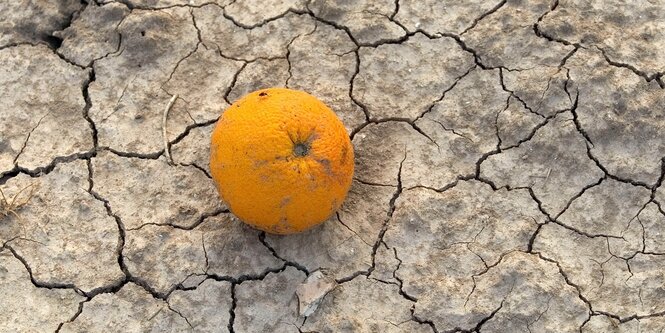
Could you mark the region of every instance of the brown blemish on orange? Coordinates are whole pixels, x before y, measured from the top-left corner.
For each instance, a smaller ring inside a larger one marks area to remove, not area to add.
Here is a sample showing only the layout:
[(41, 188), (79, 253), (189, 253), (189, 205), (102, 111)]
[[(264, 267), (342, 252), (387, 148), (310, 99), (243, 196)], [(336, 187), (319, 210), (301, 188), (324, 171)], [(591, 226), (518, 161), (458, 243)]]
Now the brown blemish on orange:
[(348, 149), (345, 145), (341, 150), (340, 163), (342, 164), (346, 164), (347, 159), (348, 155)]

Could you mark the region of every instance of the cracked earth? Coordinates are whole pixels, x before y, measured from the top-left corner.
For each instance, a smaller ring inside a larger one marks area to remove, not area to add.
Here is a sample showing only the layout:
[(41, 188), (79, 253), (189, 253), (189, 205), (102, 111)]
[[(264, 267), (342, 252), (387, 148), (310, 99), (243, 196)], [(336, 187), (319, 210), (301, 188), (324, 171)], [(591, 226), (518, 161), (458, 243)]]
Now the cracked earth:
[[(8, 200), (0, 220), (0, 332), (575, 332), (592, 333), (665, 332), (665, 29), (665, 1), (535, 0), (531, 1), (341, 0), (187, 0), (7, 1), (0, 3), (0, 188)], [(329, 221), (310, 231), (293, 236), (276, 236), (253, 230), (236, 219), (219, 199), (208, 170), (209, 136), (220, 113), (240, 96), (257, 89), (278, 86), (308, 91), (328, 104), (344, 122), (356, 150), (356, 176), (345, 204)], [(333, 286), (313, 313), (301, 314), (297, 292), (307, 278), (323, 273)], [(162, 136), (163, 109), (177, 95), (166, 125), (167, 147)]]

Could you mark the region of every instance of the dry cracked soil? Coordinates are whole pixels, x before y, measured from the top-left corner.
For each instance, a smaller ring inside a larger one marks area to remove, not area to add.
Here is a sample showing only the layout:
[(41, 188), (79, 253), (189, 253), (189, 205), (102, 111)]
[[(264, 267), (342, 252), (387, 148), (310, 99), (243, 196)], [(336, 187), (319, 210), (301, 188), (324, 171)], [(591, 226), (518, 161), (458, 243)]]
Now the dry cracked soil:
[[(80, 0), (20, 1), (0, 2), (0, 188), (5, 197), (0, 213), (0, 332), (528, 332), (636, 333), (665, 332), (665, 0), (541, 0), (463, 1), (441, 0)], [(356, 150), (356, 175), (346, 203), (333, 218), (313, 230), (293, 236), (274, 236), (251, 229), (236, 219), (219, 199), (208, 172), (209, 135), (221, 111), (246, 92), (275, 86), (306, 90), (332, 107), (345, 124)], [(315, 311), (301, 316), (297, 292), (307, 278), (324, 275), (331, 286)], [(166, 146), (162, 131), (163, 110), (175, 95), (166, 126)]]

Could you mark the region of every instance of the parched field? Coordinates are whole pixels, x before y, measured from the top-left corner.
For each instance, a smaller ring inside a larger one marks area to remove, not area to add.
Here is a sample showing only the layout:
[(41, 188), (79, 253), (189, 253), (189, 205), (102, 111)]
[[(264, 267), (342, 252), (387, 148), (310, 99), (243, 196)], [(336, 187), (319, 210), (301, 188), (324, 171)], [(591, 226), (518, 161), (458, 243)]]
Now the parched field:
[[(434, 0), (118, 0), (1, 1), (0, 6), (0, 228), (0, 332), (506, 332), (665, 333), (665, 1), (537, 0), (470, 1)], [(308, 91), (329, 105), (345, 124), (355, 149), (355, 181), (341, 210), (321, 226), (300, 235), (274, 236), (251, 229), (237, 220), (219, 198), (208, 168), (210, 134), (221, 112), (241, 95), (265, 87), (286, 87)], [(303, 306), (321, 301), (313, 312)], [(319, 279), (325, 288), (303, 281)]]

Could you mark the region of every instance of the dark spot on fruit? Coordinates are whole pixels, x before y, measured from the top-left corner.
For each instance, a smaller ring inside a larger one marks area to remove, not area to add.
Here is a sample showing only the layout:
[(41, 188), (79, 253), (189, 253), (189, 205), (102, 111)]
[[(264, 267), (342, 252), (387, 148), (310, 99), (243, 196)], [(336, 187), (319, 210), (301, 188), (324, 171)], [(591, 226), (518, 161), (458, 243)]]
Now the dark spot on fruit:
[(302, 157), (308, 155), (310, 148), (308, 144), (304, 143), (296, 143), (293, 148), (293, 153), (295, 156)]
[(317, 159), (317, 162), (323, 167), (326, 174), (332, 177), (333, 176), (334, 176), (330, 160), (326, 159)]
[(266, 160), (258, 160), (253, 162), (253, 167), (256, 169), (260, 168), (268, 164), (268, 161)]
[(346, 164), (347, 156), (348, 152), (348, 148), (345, 146), (344, 146), (341, 151), (340, 163), (342, 164)]
[(260, 94), (259, 92), (259, 96), (265, 96), (269, 95), (265, 92), (261, 92)]

